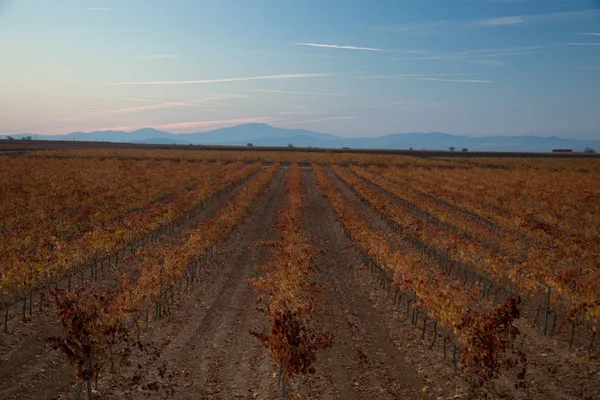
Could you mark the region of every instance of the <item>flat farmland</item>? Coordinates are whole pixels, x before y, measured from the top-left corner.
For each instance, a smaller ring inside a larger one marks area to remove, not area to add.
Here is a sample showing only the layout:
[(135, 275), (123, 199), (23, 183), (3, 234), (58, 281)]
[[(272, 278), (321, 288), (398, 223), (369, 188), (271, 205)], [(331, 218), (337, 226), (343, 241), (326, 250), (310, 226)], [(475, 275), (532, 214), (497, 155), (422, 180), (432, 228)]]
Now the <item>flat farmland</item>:
[(453, 398), (600, 399), (600, 213), (600, 159), (540, 157), (412, 157), (408, 155), (287, 151), (283, 152), (125, 148), (20, 151), (0, 158), (0, 399), (279, 399), (448, 399)]

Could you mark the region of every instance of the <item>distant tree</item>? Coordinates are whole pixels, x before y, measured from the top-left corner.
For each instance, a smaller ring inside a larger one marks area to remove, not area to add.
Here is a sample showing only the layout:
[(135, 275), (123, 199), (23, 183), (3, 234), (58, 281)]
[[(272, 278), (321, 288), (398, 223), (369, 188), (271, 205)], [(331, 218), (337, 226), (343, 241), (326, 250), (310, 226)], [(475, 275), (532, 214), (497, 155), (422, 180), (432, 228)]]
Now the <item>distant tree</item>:
[(452, 147), (449, 147), (449, 151), (454, 152), (455, 151), (455, 147), (454, 146), (450, 146)]
[(415, 150), (411, 147), (408, 149), (411, 151)]
[(14, 137), (10, 136), (7, 136), (6, 139), (10, 141), (14, 140)]
[(462, 151), (463, 152), (467, 152), (468, 150), (468, 148), (462, 148), (461, 152)]
[(22, 139), (27, 140), (32, 140), (32, 136), (26, 136)]
[(595, 154), (596, 152), (593, 148), (589, 147), (586, 147), (583, 152), (587, 154)]
[(247, 143), (247, 147), (253, 147), (253, 143)]
[(288, 144), (289, 149), (290, 148), (293, 148), (295, 146), (292, 144)]

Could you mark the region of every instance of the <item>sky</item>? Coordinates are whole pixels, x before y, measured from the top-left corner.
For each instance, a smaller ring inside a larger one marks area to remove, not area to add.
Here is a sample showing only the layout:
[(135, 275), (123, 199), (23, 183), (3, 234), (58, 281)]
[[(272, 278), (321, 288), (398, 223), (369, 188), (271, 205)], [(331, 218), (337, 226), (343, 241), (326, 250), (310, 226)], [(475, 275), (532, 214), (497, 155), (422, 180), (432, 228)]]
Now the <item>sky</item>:
[(350, 137), (364, 137), (406, 132), (442, 132), (472, 136), (505, 135), (537, 135), (600, 140), (600, 0), (153, 0), (0, 0), (0, 134), (64, 134), (75, 131), (128, 130), (150, 127), (174, 133), (189, 133), (253, 122), (264, 122), (278, 127), (306, 129)]

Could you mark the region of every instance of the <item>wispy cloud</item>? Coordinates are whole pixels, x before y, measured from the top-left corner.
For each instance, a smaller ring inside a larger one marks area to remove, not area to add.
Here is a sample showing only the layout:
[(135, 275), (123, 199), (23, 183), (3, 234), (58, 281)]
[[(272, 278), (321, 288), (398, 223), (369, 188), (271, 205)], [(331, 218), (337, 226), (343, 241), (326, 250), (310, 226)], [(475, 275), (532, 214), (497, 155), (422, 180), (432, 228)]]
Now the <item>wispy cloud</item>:
[(448, 29), (455, 28), (473, 28), (496, 27), (508, 26), (526, 24), (545, 24), (567, 22), (579, 20), (592, 19), (600, 16), (600, 9), (588, 9), (590, 10), (559, 12), (542, 14), (532, 14), (500, 16), (489, 18), (482, 18), (466, 20), (455, 20), (437, 21), (382, 27), (378, 28), (379, 31), (412, 34), (424, 34), (441, 33)]
[(525, 22), (524, 16), (511, 16), (507, 17), (503, 17), (487, 19), (477, 23), (483, 26), (495, 26), (510, 25), (521, 24)]
[(177, 107), (180, 105), (176, 104), (165, 103), (163, 104), (148, 105), (144, 106), (134, 107), (110, 110), (106, 112), (110, 113), (121, 114), (126, 114), (146, 111), (151, 110), (156, 110)]
[(600, 15), (600, 9), (594, 9), (592, 10), (575, 11), (550, 13), (544, 14), (533, 14), (503, 17), (486, 19), (473, 21), (471, 25), (478, 26), (493, 26), (510, 25), (526, 23), (551, 23), (568, 22), (578, 20), (594, 18)]
[(276, 114), (278, 115), (302, 115), (313, 114), (306, 111), (284, 111), (286, 112), (280, 112)]
[(364, 47), (352, 46), (342, 45), (328, 44), (306, 43), (295, 43), (296, 45), (305, 46), (335, 49), (348, 50), (371, 51), (380, 52), (384, 50), (379, 48)]
[[(189, 133), (214, 129), (222, 127), (234, 126), (236, 125), (250, 123), (265, 123), (274, 121), (276, 119), (272, 117), (251, 117), (249, 118), (238, 118), (222, 120), (195, 121), (191, 122), (185, 122), (153, 125), (155, 129), (177, 133)], [(145, 127), (144, 125), (136, 125), (132, 126), (121, 126), (103, 127), (87, 128), (88, 131), (97, 130), (108, 130), (133, 131)]]
[[(388, 75), (375, 75), (363, 77), (359, 77), (355, 79), (385, 79), (408, 80), (414, 80), (433, 81), (444, 82), (467, 83), (493, 83), (489, 80), (463, 79), (457, 79), (439, 78), (436, 76), (456, 76), (457, 74), (399, 74), (399, 75), (390, 76)], [(477, 75), (475, 74), (459, 74), (457, 75)]]
[(522, 3), (530, 1), (528, 0), (461, 0), (464, 2), (481, 2), (500, 3)]
[(440, 78), (420, 77), (416, 77), (412, 78), (400, 78), (403, 79), (415, 80), (432, 81), (445, 82), (464, 83), (492, 83), (492, 81), (488, 80), (472, 80), (446, 79)]
[(581, 33), (576, 33), (577, 35), (581, 35), (596, 36), (600, 36), (600, 33), (592, 32), (585, 32)]
[(194, 122), (186, 122), (167, 124), (155, 126), (159, 129), (166, 130), (170, 129), (179, 131), (191, 128), (198, 129), (211, 129), (221, 127), (232, 126), (249, 123), (262, 123), (271, 122), (276, 119), (272, 117), (253, 117), (249, 118), (239, 118), (223, 120), (198, 121)]
[(257, 90), (255, 91), (265, 93), (282, 94), (303, 95), (309, 95), (330, 96), (345, 96), (345, 94), (330, 93), (326, 93), (304, 92), (287, 91), (273, 90)]
[(367, 109), (401, 109), (412, 110), (432, 108), (443, 104), (439, 102), (426, 101), (416, 100), (405, 100), (401, 101), (391, 102), (381, 104), (371, 105), (365, 105), (360, 108)]
[(289, 121), (279, 122), (278, 125), (292, 125), (310, 123), (329, 121), (338, 120), (348, 120), (357, 119), (360, 117), (356, 116), (333, 116), (335, 117), (330, 117), (314, 119), (306, 120), (293, 121)]
[[(98, 110), (90, 114), (72, 114), (56, 119), (60, 121), (79, 121), (114, 114), (130, 114), (171, 108), (182, 107), (198, 108), (205, 112), (212, 111), (216, 111), (216, 109), (229, 106), (228, 104), (220, 102), (221, 97), (216, 96), (203, 98), (189, 99), (165, 98), (170, 100), (161, 100), (143, 97), (106, 97), (83, 94), (67, 93), (51, 93), (46, 94), (57, 96), (63, 96), (83, 98), (88, 98), (98, 100), (102, 100), (113, 103), (112, 105), (105, 105), (101, 107), (86, 107)], [(130, 107), (120, 107), (114, 104), (119, 102), (147, 103), (146, 105)], [(72, 108), (82, 108), (82, 105), (73, 105)]]
[(385, 75), (370, 75), (353, 78), (358, 80), (365, 79), (397, 79), (420, 78), (445, 77), (452, 76), (467, 76), (480, 75), (477, 73), (438, 73), (434, 74), (407, 74)]
[(222, 83), (247, 81), (264, 80), (277, 80), (290, 79), (313, 78), (331, 76), (331, 74), (319, 73), (306, 73), (304, 74), (290, 74), (274, 75), (260, 76), (237, 78), (230, 78), (206, 80), (171, 81), (157, 81), (135, 82), (124, 82), (108, 84), (112, 86), (129, 85), (177, 85), (200, 84)]
[(507, 57), (535, 54), (541, 50), (556, 46), (558, 45), (544, 45), (542, 46), (526, 46), (498, 49), (479, 49), (467, 51), (448, 53), (429, 52), (422, 50), (407, 50), (401, 52), (405, 54), (405, 56), (392, 58), (394, 60), (445, 60), (468, 59)]
[[(165, 99), (176, 100), (174, 101), (169, 101), (159, 100), (158, 98), (138, 97), (108, 97), (74, 93), (52, 92), (48, 92), (47, 95), (71, 97), (88, 98), (109, 101), (125, 101), (158, 104), (176, 106), (200, 106), (200, 103), (209, 103), (212, 101), (220, 99), (219, 96), (195, 99), (188, 99), (164, 98)], [(215, 106), (217, 104), (211, 104), (211, 106)]]
[(171, 59), (180, 58), (180, 55), (172, 54), (157, 54), (159, 55), (154, 55), (138, 57), (139, 59), (150, 60), (154, 60)]
[(600, 42), (574, 42), (572, 43), (568, 43), (569, 46), (600, 46)]
[(502, 61), (492, 60), (483, 60), (475, 59), (477, 60), (472, 60), (472, 62), (479, 65), (497, 67), (506, 67), (506, 63)]
[(107, 12), (114, 12), (117, 10), (113, 8), (97, 7), (86, 7), (86, 9), (90, 11)]

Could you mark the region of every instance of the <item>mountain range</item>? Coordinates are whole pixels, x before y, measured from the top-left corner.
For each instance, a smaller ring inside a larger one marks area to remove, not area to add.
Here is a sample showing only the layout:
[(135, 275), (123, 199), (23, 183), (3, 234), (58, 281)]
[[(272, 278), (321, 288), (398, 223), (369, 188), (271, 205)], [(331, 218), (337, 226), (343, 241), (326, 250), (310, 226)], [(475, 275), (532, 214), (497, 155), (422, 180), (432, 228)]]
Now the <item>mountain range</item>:
[[(458, 150), (465, 148), (476, 151), (548, 152), (558, 148), (579, 151), (590, 148), (600, 151), (600, 140), (588, 140), (570, 139), (553, 136), (549, 137), (533, 136), (482, 136), (478, 137), (454, 135), (445, 133), (410, 133), (396, 134), (374, 137), (345, 138), (329, 134), (295, 129), (286, 129), (260, 123), (253, 123), (218, 129), (207, 132), (186, 134), (174, 134), (150, 128), (145, 128), (130, 132), (114, 131), (75, 132), (63, 135), (37, 135), (38, 140), (92, 141), (155, 144), (175, 144), (226, 145), (245, 146), (250, 143), (256, 146), (283, 146), (329, 148), (376, 149), (407, 149), (448, 150), (451, 146)], [(37, 137), (31, 134), (10, 135), (15, 139), (29, 136)], [(8, 134), (0, 137), (6, 139)]]

